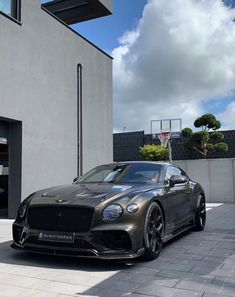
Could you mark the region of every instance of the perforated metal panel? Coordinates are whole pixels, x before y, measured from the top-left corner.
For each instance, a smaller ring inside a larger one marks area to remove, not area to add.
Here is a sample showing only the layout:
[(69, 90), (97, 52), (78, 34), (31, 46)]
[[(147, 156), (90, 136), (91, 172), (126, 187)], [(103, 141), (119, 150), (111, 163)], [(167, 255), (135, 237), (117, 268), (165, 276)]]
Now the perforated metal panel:
[(64, 206), (58, 206), (34, 206), (29, 208), (27, 218), (30, 228), (35, 229), (52, 231), (75, 232), (86, 232), (90, 229), (94, 213), (94, 208), (86, 207)]
[(137, 132), (132, 132), (120, 133), (114, 134), (113, 142), (114, 148), (114, 161), (122, 161), (137, 160), (141, 160), (141, 157), (139, 153), (139, 148), (144, 145), (144, 131), (139, 131)]
[[(153, 139), (151, 134), (144, 135), (144, 132), (132, 132), (128, 133), (120, 133), (114, 134), (114, 161), (137, 161), (142, 159), (139, 153), (139, 147), (145, 144), (160, 144), (160, 141), (157, 139)], [(198, 152), (185, 148), (182, 139), (171, 139), (172, 154), (173, 160), (180, 160), (201, 159), (202, 157)], [(226, 131), (221, 131), (224, 135), (223, 142), (227, 143), (230, 149), (226, 152), (214, 152), (209, 154), (207, 158), (209, 159), (218, 158), (235, 158), (235, 130), (230, 130)]]

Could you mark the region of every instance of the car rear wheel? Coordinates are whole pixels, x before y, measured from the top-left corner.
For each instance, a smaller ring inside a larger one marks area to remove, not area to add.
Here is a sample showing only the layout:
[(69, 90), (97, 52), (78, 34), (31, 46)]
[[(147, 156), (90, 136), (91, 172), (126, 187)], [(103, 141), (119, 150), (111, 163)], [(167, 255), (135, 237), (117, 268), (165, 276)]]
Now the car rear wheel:
[(202, 231), (204, 229), (206, 221), (206, 209), (205, 198), (201, 195), (199, 195), (198, 198), (197, 204), (197, 208), (195, 216), (195, 229), (198, 231)]
[(150, 260), (156, 259), (160, 254), (163, 245), (164, 231), (164, 218), (163, 213), (160, 207), (157, 203), (153, 202), (152, 202), (149, 207), (146, 215), (144, 229), (144, 241), (145, 253), (144, 255), (145, 259)]

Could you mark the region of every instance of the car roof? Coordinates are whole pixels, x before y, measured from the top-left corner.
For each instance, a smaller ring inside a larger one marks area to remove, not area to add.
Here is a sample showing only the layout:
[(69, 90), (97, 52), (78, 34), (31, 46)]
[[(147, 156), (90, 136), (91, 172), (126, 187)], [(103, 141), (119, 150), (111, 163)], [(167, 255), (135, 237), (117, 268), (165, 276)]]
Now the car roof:
[(154, 161), (122, 161), (124, 162), (120, 161), (119, 162), (115, 162), (107, 164), (102, 164), (107, 166), (111, 165), (115, 165), (128, 164), (153, 164), (157, 165), (166, 166), (172, 165), (172, 164), (168, 162)]

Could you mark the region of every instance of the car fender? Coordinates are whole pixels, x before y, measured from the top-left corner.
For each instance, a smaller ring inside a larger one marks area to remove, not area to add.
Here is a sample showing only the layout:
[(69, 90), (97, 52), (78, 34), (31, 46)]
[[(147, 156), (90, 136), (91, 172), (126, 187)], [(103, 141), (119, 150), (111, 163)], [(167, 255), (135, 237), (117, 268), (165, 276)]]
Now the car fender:
[(201, 195), (206, 199), (205, 193), (203, 189), (199, 183), (196, 183), (194, 187), (192, 195), (193, 195), (193, 201), (192, 199), (193, 204), (193, 208), (196, 213), (197, 208), (198, 210), (199, 203), (198, 196)]

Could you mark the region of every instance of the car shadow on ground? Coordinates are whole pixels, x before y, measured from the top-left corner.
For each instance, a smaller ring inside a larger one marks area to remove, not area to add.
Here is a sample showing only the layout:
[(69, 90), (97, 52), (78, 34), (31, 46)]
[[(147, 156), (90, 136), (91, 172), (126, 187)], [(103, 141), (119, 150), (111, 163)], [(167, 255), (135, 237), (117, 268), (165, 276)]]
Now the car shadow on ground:
[(206, 293), (213, 294), (209, 296), (234, 296), (235, 286), (234, 274), (235, 252), (235, 242), (234, 205), (228, 206), (219, 205), (219, 207), (212, 209), (208, 212), (207, 226), (204, 232), (185, 232), (167, 243), (164, 247), (160, 257), (153, 261), (147, 262), (142, 258), (126, 261), (112, 261), (93, 259), (73, 258), (44, 255), (14, 250), (10, 248), (11, 241), (8, 241), (0, 243), (0, 263), (25, 266), (39, 268), (54, 269), (58, 272), (65, 269), (68, 273), (73, 273), (73, 271), (90, 272), (91, 278), (94, 277), (96, 272), (113, 272), (111, 275), (94, 285), (73, 294), (79, 296), (91, 296), (106, 297), (124, 296), (129, 295), (134, 297), (142, 295), (167, 297), (180, 296), (194, 296), (195, 291), (199, 297)]
[[(54, 269), (60, 269), (79, 270), (96, 272), (101, 271), (113, 271), (125, 269), (129, 270), (128, 269), (133, 266), (144, 265), (151, 262), (146, 261), (143, 257), (133, 259), (121, 260), (103, 260), (95, 258), (81, 258), (61, 256), (56, 256), (37, 253), (26, 251), (17, 250), (11, 248), (12, 241), (7, 241), (5, 242), (0, 242), (0, 263), (38, 267)], [(172, 245), (180, 239), (186, 236), (192, 232), (187, 231), (180, 234), (166, 243), (164, 244), (163, 251)], [(161, 257), (157, 259), (161, 261)]]
[(112, 260), (103, 260), (92, 258), (81, 258), (61, 256), (56, 256), (36, 253), (11, 249), (10, 244), (11, 246), (12, 241), (9, 241), (0, 243), (0, 252), (1, 250), (0, 259), (0, 263), (29, 266), (46, 268), (55, 269), (60, 269), (77, 270), (97, 272), (110, 270), (108, 271), (123, 269), (125, 268), (126, 264), (124, 261)]

